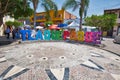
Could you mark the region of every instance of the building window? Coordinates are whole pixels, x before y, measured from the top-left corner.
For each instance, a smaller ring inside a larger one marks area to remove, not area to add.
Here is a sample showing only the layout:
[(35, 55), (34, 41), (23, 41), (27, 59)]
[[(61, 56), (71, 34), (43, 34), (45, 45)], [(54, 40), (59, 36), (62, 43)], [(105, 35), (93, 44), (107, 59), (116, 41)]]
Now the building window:
[(53, 17), (57, 18), (61, 18), (63, 16), (60, 14), (59, 13), (58, 15)]
[(44, 16), (42, 15), (38, 16), (36, 16), (36, 18), (37, 20), (44, 19)]

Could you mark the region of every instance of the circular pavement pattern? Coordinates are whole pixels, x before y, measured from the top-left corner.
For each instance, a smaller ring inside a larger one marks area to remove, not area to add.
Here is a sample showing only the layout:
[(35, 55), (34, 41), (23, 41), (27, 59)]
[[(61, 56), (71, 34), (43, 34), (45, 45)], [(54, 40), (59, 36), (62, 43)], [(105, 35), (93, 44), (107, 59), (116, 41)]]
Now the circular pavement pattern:
[[(23, 43), (18, 45), (8, 46), (1, 48), (0, 49), (0, 68), (1, 66), (0, 73), (5, 77), (2, 79), (9, 79), (13, 78), (16, 80), (40, 80), (38, 79), (47, 80), (87, 80), (119, 80), (120, 78), (120, 57), (109, 52), (93, 47), (81, 44), (77, 44), (62, 42), (34, 42), (30, 43)], [(6, 74), (4, 72), (5, 70)], [(0, 77), (1, 79), (1, 75)]]

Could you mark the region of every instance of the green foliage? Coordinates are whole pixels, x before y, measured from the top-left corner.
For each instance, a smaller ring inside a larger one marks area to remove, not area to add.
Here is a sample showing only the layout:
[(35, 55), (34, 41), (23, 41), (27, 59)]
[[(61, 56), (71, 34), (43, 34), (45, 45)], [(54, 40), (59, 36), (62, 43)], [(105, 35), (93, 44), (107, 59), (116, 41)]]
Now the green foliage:
[(22, 23), (17, 21), (11, 22), (13, 21), (7, 21), (5, 24), (8, 26), (13, 26), (17, 27), (22, 25)]
[(29, 17), (20, 17), (16, 20), (29, 20)]
[(113, 27), (114, 26), (116, 25), (117, 15), (115, 14), (108, 14), (110, 15), (105, 14), (104, 16), (103, 14), (103, 25), (102, 29), (106, 31), (107, 30), (111, 30)]
[(11, 21), (7, 21), (5, 24), (8, 26), (12, 26), (13, 24), (13, 22)]
[(87, 17), (85, 20), (86, 23), (85, 24), (90, 26), (94, 26), (100, 28), (104, 31), (111, 30), (112, 29), (115, 24), (116, 26), (116, 22), (117, 16), (116, 14), (107, 14), (103, 15), (99, 15), (101, 16), (93, 15), (91, 17)]
[(85, 19), (87, 12), (87, 11), (89, 4), (89, 0), (79, 0), (81, 1), (75, 0), (66, 0), (66, 1), (63, 5), (62, 9), (66, 9), (71, 8), (74, 10), (72, 11), (79, 9), (80, 23), (80, 31), (82, 28), (82, 23), (83, 15)]
[(85, 22), (87, 22), (85, 24), (90, 26), (94, 26), (98, 27), (100, 25), (98, 24), (102, 24), (99, 22), (102, 22), (101, 18), (102, 20), (102, 16), (93, 15), (90, 17), (85, 18)]
[(54, 23), (52, 21), (48, 21), (46, 22), (45, 23), (45, 27), (48, 28), (50, 24), (51, 25)]
[(17, 19), (20, 17), (27, 17), (32, 15), (33, 13), (33, 9), (31, 9), (29, 3), (26, 3), (26, 4), (25, 8), (24, 5), (23, 1), (20, 1), (13, 11), (12, 14), (14, 14), (14, 18)]
[(10, 15), (15, 18), (18, 19), (18, 17), (27, 17), (32, 15), (33, 14), (33, 10), (31, 9), (28, 1), (22, 0), (0, 0), (0, 26), (2, 23), (1, 24), (2, 20), (2, 17), (3, 19), (4, 15)]
[(14, 21), (13, 24), (15, 27), (18, 27), (22, 25), (22, 23), (17, 21)]
[(46, 13), (47, 11), (47, 15), (46, 18), (50, 20), (49, 10), (50, 12), (50, 10), (54, 10), (54, 16), (57, 16), (58, 11), (57, 13), (58, 9), (58, 8), (56, 4), (53, 0), (43, 0), (41, 3), (41, 5), (44, 9)]

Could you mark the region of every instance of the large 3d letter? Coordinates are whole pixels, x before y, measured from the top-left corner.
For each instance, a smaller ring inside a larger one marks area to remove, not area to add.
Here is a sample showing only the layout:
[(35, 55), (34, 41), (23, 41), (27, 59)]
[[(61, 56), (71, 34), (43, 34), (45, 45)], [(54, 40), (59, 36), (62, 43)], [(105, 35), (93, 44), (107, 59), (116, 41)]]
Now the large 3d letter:
[(92, 32), (86, 32), (85, 37), (85, 41), (88, 42), (92, 42), (93, 40), (93, 36), (92, 38), (93, 34)]
[(39, 30), (38, 29), (36, 36), (36, 40), (41, 39), (39, 40), (43, 40), (42, 32)]
[(62, 31), (51, 31), (51, 36), (52, 40), (61, 40), (62, 38)]
[(69, 38), (70, 32), (68, 31), (64, 31), (63, 34), (63, 39), (66, 40), (67, 38), (68, 36)]
[(56, 31), (54, 30), (51, 31), (51, 36), (52, 40), (56, 40)]
[(62, 31), (56, 31), (56, 39), (58, 40), (62, 40)]
[(96, 45), (97, 44), (101, 44), (100, 35), (101, 37), (101, 32), (95, 32), (95, 37), (96, 35), (95, 40)]
[(78, 41), (82, 41), (83, 43), (84, 39), (84, 31), (78, 31), (77, 34)]
[(77, 35), (75, 31), (76, 30), (71, 30), (70, 33), (70, 40), (77, 40)]
[(22, 36), (22, 41), (25, 41), (26, 39), (26, 30), (20, 30), (21, 38)]
[(26, 30), (26, 31), (28, 35), (28, 40), (31, 40), (31, 30)]
[(50, 40), (50, 30), (45, 30), (44, 33), (44, 39), (46, 40)]

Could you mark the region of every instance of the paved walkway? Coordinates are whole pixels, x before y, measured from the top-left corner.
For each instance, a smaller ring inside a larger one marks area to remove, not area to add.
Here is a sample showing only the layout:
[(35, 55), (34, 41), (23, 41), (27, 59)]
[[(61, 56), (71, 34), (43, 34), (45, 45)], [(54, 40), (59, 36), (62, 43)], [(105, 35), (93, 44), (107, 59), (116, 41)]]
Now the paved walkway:
[(17, 41), (19, 39), (12, 39), (12, 37), (9, 38), (11, 39), (7, 39), (6, 36), (0, 36), (0, 47), (5, 46), (3, 45), (8, 45)]
[(104, 43), (105, 47), (103, 49), (110, 51), (120, 56), (120, 44), (113, 43), (113, 40), (115, 39), (109, 38), (104, 38), (102, 42), (103, 45)]
[(63, 42), (35, 42), (31, 43), (24, 43), (17, 45), (8, 46), (1, 48), (0, 49), (0, 78), (4, 79), (23, 80), (120, 80), (120, 57), (110, 52), (93, 47), (82, 44), (74, 44)]

